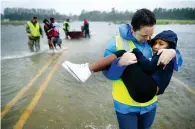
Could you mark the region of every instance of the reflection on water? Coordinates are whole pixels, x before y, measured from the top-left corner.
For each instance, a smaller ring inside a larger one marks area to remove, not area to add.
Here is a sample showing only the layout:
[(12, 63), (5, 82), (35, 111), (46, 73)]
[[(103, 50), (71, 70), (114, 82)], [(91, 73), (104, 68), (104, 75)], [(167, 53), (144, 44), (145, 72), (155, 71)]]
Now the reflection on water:
[[(111, 82), (103, 77), (101, 73), (96, 73), (84, 84), (79, 83), (72, 78), (62, 67), (59, 67), (53, 75), (48, 85), (35, 108), (32, 114), (26, 122), (24, 129), (32, 128), (37, 129), (116, 129), (118, 127), (113, 106), (111, 91)], [(41, 52), (36, 54), (28, 53), (27, 39), (24, 26), (20, 26), (2, 25), (2, 40), (1, 44), (2, 52), (1, 82), (2, 86), (1, 92), (2, 102), (2, 108), (15, 97), (17, 93), (39, 72), (41, 68), (45, 66), (46, 62), (56, 54), (49, 53), (48, 49), (46, 36), (41, 41)], [(108, 23), (98, 22), (94, 22), (90, 24), (92, 35), (91, 39), (69, 40), (64, 40), (64, 34), (61, 29), (61, 36), (63, 40), (63, 45), (69, 49), (65, 51), (65, 56), (61, 56), (57, 57), (33, 84), (30, 90), (25, 93), (21, 100), (15, 104), (2, 120), (2, 128), (6, 129), (13, 128), (22, 113), (31, 101), (37, 91), (50, 72), (55, 63), (62, 60), (70, 60), (76, 63), (92, 62), (102, 57), (107, 44), (117, 32), (117, 25), (108, 25)], [(188, 92), (182, 84), (176, 81), (172, 81), (170, 84), (168, 89), (165, 94), (159, 97), (159, 104), (153, 129), (195, 129), (195, 99), (194, 94)], [(175, 73), (174, 76), (189, 87), (195, 88), (195, 82), (194, 77), (195, 71), (194, 67), (195, 61), (193, 57), (195, 46), (194, 41), (195, 25), (162, 25), (156, 27), (156, 33), (166, 29), (172, 29), (177, 33), (179, 38), (178, 47), (183, 56), (184, 64), (179, 73)], [(80, 29), (81, 22), (73, 22), (71, 24), (72, 28)]]

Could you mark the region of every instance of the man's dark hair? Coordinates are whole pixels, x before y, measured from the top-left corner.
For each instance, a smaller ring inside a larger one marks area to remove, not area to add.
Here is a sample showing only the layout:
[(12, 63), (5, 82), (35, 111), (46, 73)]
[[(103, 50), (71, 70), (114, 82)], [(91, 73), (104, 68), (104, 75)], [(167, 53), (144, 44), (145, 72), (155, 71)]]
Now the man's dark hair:
[(50, 19), (51, 22), (54, 22), (54, 18), (52, 16)]
[(156, 24), (156, 18), (154, 14), (154, 13), (147, 9), (143, 8), (144, 9), (140, 9), (135, 12), (132, 18), (131, 23), (132, 26), (134, 31), (140, 30), (139, 29), (143, 26), (152, 26)]
[(43, 23), (49, 23), (49, 22), (46, 18), (45, 20), (44, 18)]
[(37, 19), (37, 17), (35, 16), (33, 16), (33, 19)]

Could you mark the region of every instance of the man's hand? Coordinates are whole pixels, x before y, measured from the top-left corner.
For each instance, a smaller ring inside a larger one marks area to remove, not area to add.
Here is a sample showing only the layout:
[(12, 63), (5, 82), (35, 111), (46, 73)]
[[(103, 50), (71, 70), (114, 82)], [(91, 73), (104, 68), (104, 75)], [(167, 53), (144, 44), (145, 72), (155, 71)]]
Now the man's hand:
[(164, 69), (168, 63), (176, 56), (176, 51), (173, 49), (160, 49), (157, 54), (158, 55), (160, 55), (160, 57), (158, 61), (157, 66), (161, 65), (160, 64), (164, 65)]
[(122, 57), (120, 59), (118, 63), (119, 66), (128, 66), (128, 65), (137, 63), (137, 59), (135, 55), (135, 54), (127, 52), (125, 53), (124, 53)]

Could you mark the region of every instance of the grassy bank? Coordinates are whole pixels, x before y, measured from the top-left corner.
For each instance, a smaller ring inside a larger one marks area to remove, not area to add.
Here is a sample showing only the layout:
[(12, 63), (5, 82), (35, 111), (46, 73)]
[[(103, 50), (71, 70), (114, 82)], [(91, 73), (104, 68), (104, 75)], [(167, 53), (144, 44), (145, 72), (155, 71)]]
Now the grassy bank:
[(26, 24), (27, 21), (1, 21), (1, 25), (11, 24), (14, 25), (22, 25)]
[[(195, 24), (195, 20), (157, 20), (157, 24), (159, 25), (174, 24)], [(0, 24), (4, 25), (8, 24), (17, 25), (22, 25), (26, 24), (27, 21), (1, 21)], [(130, 21), (115, 21), (112, 23), (117, 24), (123, 24), (130, 23)]]
[(157, 24), (163, 25), (168, 24), (195, 24), (195, 20), (157, 20)]
[[(173, 24), (195, 24), (195, 20), (157, 20), (157, 24), (160, 25)], [(112, 23), (117, 24), (121, 24), (130, 23), (130, 21), (115, 21)]]

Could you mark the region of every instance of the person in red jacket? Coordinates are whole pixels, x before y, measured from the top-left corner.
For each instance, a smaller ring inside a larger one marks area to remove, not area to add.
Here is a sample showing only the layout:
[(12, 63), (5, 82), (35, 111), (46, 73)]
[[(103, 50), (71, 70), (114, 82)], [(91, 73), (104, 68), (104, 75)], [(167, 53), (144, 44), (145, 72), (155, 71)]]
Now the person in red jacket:
[(52, 28), (52, 34), (51, 43), (54, 49), (55, 48), (56, 50), (56, 45), (58, 45), (61, 49), (61, 46), (62, 40), (61, 40), (59, 35), (60, 35), (59, 31), (60, 27), (59, 23), (55, 22), (54, 18), (51, 17), (50, 20)]

